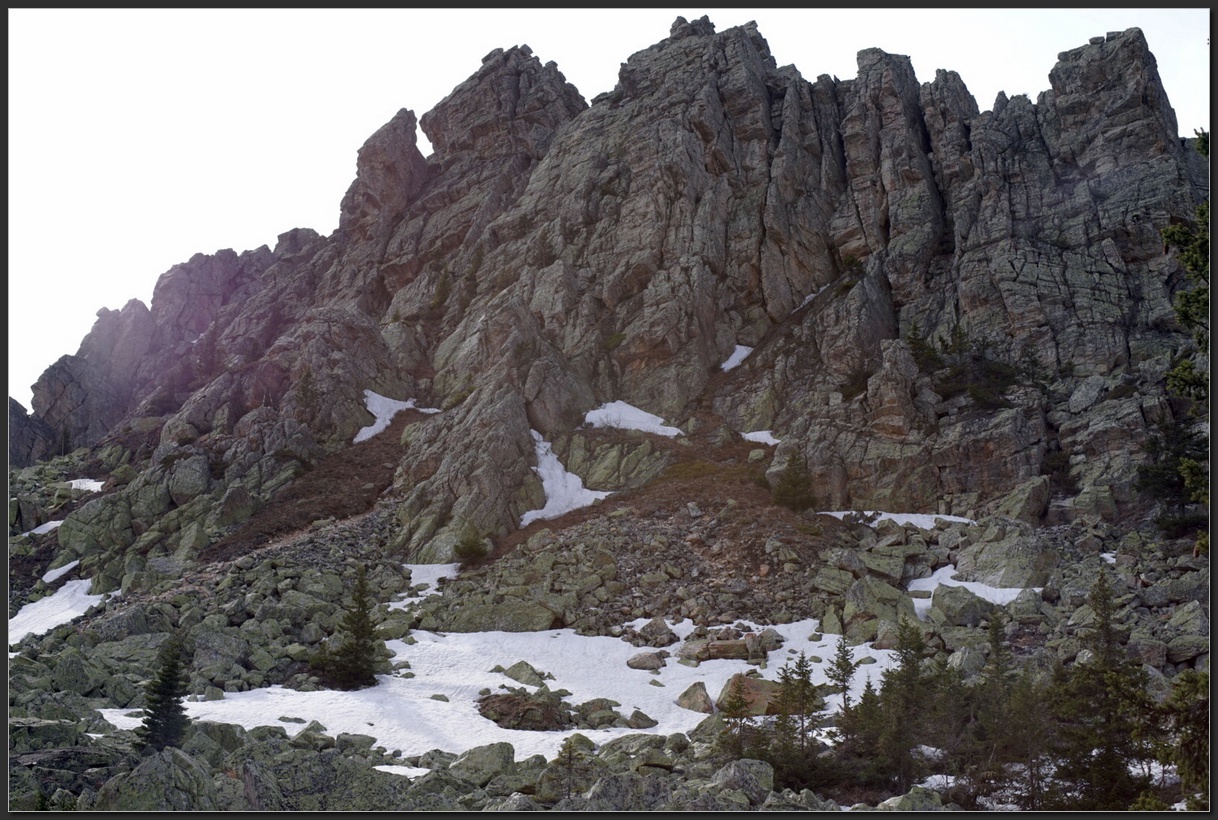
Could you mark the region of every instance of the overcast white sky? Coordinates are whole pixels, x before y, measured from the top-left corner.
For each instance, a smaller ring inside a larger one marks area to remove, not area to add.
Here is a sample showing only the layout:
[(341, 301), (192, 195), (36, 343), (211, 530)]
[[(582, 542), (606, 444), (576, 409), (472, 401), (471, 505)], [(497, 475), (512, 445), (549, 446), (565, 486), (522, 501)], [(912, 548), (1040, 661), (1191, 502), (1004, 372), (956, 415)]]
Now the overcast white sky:
[(720, 31), (755, 19), (779, 65), (793, 64), (810, 80), (823, 73), (847, 80), (857, 75), (856, 53), (871, 46), (910, 56), (919, 81), (930, 81), (939, 67), (957, 71), (985, 111), (1000, 90), (1033, 97), (1046, 88), (1057, 53), (1083, 45), (1091, 37), (1136, 26), (1144, 30), (1185, 137), (1210, 124), (1209, 9), (848, 10), (687, 8), (663, 9), (251, 10), (9, 9), (9, 394), (30, 409), (30, 385), (61, 355), (75, 353), (100, 308), (120, 309), (132, 297), (149, 304), (157, 277), (195, 254), (273, 246), (279, 233), (303, 226), (327, 235), (337, 227), (340, 199), (355, 176), (356, 153), (362, 142), (404, 106), (421, 116), (479, 67), (492, 49), (527, 43), (542, 62), (554, 61), (587, 100), (614, 87), (619, 66), (633, 53), (664, 39), (678, 14), (692, 20), (706, 13)]

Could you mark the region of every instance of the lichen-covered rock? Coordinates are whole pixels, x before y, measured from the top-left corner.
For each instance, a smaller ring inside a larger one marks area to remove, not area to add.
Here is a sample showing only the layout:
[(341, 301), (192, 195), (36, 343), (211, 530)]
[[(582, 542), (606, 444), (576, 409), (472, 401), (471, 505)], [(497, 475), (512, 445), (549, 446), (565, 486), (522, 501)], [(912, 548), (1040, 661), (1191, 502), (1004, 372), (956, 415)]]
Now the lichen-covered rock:
[(181, 750), (173, 747), (168, 747), (147, 757), (131, 772), (117, 775), (105, 783), (98, 792), (93, 808), (99, 811), (214, 811), (218, 809), (216, 788), (205, 765)]
[[(1132, 651), (1154, 671), (1158, 697), (1181, 667), (1208, 668), (1208, 558), (1155, 535), (1136, 479), (1150, 431), (1179, 414), (1164, 388), (1166, 372), (1192, 344), (1171, 308), (1186, 276), (1161, 229), (1190, 222), (1209, 189), (1205, 161), (1178, 129), (1141, 31), (1116, 32), (1059, 55), (1043, 94), (999, 98), (983, 113), (954, 71), (919, 84), (908, 58), (865, 48), (854, 80), (804, 79), (793, 66), (779, 67), (755, 24), (719, 31), (706, 19), (676, 21), (665, 39), (628, 57), (615, 88), (589, 103), (525, 45), (491, 52), (466, 82), (421, 118), (404, 108), (365, 142), (333, 236), (288, 230), (272, 249), (197, 255), (160, 277), (152, 303), (103, 312), (77, 353), (54, 364), (36, 384), (33, 416), (11, 410), (10, 458), (44, 459), (11, 475), (10, 536), (63, 517), (58, 531), (15, 538), (11, 610), (51, 590), (41, 575), (74, 559), (95, 593), (123, 591), (75, 625), (24, 642), (10, 669), (11, 745), (38, 758), (9, 771), (19, 808), (31, 803), (35, 770), (91, 807), (141, 798), (133, 777), (94, 797), (67, 744), (107, 728), (97, 709), (138, 707), (157, 643), (176, 628), (192, 638), (191, 695), (207, 699), (269, 683), (318, 688), (306, 664), (334, 632), (354, 563), (366, 563), (378, 603), (409, 589), (402, 562), (449, 562), (468, 533), (496, 546), (493, 560), (394, 611), (382, 634), (406, 640), (411, 629), (536, 631), (567, 627), (656, 649), (676, 643), (668, 623), (695, 622), (677, 656), (686, 664), (728, 657), (763, 666), (777, 644), (751, 626), (818, 618), (822, 630), (888, 648), (914, 612), (907, 582), (955, 565), (959, 579), (1024, 590), (1006, 607), (1012, 639), (1065, 662), (1087, 658), (1077, 633), (1095, 619), (1085, 600), (1099, 571), (1116, 572)], [(374, 770), (369, 741), (310, 727), (291, 740), (276, 726), (237, 739), (209, 730), (190, 737), (191, 765), (171, 756), (155, 764), (164, 799), (245, 811), (531, 808), (731, 810), (820, 806), (812, 795), (766, 792), (738, 772), (712, 783), (712, 764), (675, 746), (626, 755), (614, 748), (573, 783), (554, 763), (502, 769), (480, 788), (442, 767), (414, 781)], [(366, 518), (304, 521), (294, 534), (259, 529), (289, 504), (317, 510), (319, 498), (298, 498), (372, 421), (364, 390), (436, 409), (361, 445), (377, 475), (357, 478), (377, 508)], [(603, 697), (572, 707), (549, 690), (496, 696), (487, 716), (526, 728), (647, 727), (650, 717)], [(803, 460), (818, 510), (882, 510), (963, 515), (981, 526), (873, 527), (774, 508), (759, 488)], [(935, 654), (968, 674), (981, 658), (990, 606), (956, 587), (940, 587), (925, 630)], [(525, 515), (547, 503), (538, 446), (590, 488), (614, 491), (607, 516), (587, 509), (514, 540)], [(622, 400), (681, 427), (681, 436), (585, 427), (588, 410)], [(708, 749), (721, 726), (705, 688), (687, 688), (680, 704), (711, 716), (687, 747)], [(740, 437), (764, 430), (780, 441), (760, 462)], [(65, 483), (84, 474), (106, 482), (97, 499)], [(657, 651), (627, 663), (659, 672)], [(722, 365), (739, 348), (752, 351), (731, 371)], [(435, 149), (422, 157), (416, 127)]]
[(504, 674), (508, 677), (518, 682), (532, 686), (541, 686), (545, 684), (544, 676), (530, 664), (526, 661), (521, 660), (514, 664), (506, 670), (504, 670)]
[(965, 587), (956, 585), (942, 585), (934, 591), (929, 617), (932, 622), (954, 626), (964, 626), (975, 627), (988, 618), (995, 607), (994, 604), (980, 597)]
[(665, 666), (665, 657), (664, 653), (658, 652), (644, 652), (633, 656), (627, 660), (627, 666), (632, 669), (636, 669), (648, 671), (657, 671), (661, 669)]
[(1033, 534), (1018, 527), (1004, 527), (988, 530), (980, 536), (978, 541), (960, 550), (956, 562), (958, 577), (962, 580), (974, 581), (1000, 588), (1017, 588), (1044, 587), (1059, 560), (1059, 549), (1052, 538), (1047, 538), (1040, 534)]
[(511, 772), (515, 765), (515, 753), (511, 743), (499, 742), (473, 748), (458, 756), (448, 767), (448, 772), (479, 787), (484, 786), (494, 778)]
[(914, 786), (908, 793), (884, 800), (874, 808), (878, 811), (938, 811), (959, 810), (954, 804), (944, 805), (941, 797), (938, 792), (921, 786)]
[(772, 790), (774, 783), (772, 766), (764, 761), (749, 759), (741, 759), (730, 762), (717, 771), (711, 779), (711, 784), (716, 787), (742, 792), (748, 799), (749, 805), (756, 806), (763, 804)]
[(650, 646), (659, 647), (668, 646), (681, 640), (668, 626), (663, 618), (656, 617), (639, 629), (639, 634)]
[(37, 750), (53, 747), (69, 747), (77, 744), (79, 736), (79, 730), (74, 721), (62, 720), (49, 720), (32, 717), (21, 717), (15, 716), (9, 718), (9, 736), (10, 750), (15, 753)]

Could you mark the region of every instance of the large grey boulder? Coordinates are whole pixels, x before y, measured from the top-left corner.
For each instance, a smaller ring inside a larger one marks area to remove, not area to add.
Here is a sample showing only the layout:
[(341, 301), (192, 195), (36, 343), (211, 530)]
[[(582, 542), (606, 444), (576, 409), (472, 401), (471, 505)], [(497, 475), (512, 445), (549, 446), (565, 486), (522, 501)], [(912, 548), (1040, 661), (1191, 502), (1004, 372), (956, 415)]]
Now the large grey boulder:
[(709, 695), (705, 687), (705, 683), (697, 680), (678, 696), (677, 702), (680, 707), (707, 714), (714, 713), (714, 702)]
[(216, 787), (206, 766), (180, 749), (168, 747), (160, 752), (147, 757), (131, 772), (115, 776), (105, 783), (98, 792), (93, 809), (100, 811), (214, 811), (218, 809)]
[(1019, 527), (997, 524), (983, 532), (979, 540), (960, 550), (955, 561), (959, 580), (973, 581), (1000, 588), (1044, 587), (1059, 560), (1059, 553), (1051, 541), (1037, 534), (1026, 532)]
[(515, 764), (515, 754), (513, 746), (506, 742), (499, 742), (469, 749), (456, 758), (448, 767), (448, 772), (479, 787), (484, 786), (494, 778), (511, 772)]
[(921, 786), (914, 786), (908, 793), (884, 800), (874, 808), (878, 811), (945, 811), (960, 810), (955, 804), (944, 804), (938, 792)]
[(639, 633), (649, 646), (658, 647), (668, 646), (681, 640), (668, 626), (664, 619), (657, 616), (639, 629)]
[(1181, 604), (1194, 601), (1207, 606), (1209, 602), (1209, 586), (1207, 573), (1198, 571), (1186, 573), (1178, 577), (1164, 579), (1138, 591), (1138, 596), (1147, 607), (1160, 607), (1172, 604)]
[(711, 786), (721, 789), (739, 791), (747, 797), (750, 805), (756, 807), (764, 803), (772, 790), (774, 783), (772, 766), (764, 761), (749, 759), (741, 759), (730, 762), (715, 772), (710, 781)]
[(546, 630), (555, 627), (556, 613), (539, 602), (516, 599), (509, 599), (497, 604), (472, 601), (456, 610), (447, 611), (443, 620), (430, 627), (426, 623), (423, 627), (455, 632), (500, 631), (511, 632), (528, 632)]
[(79, 739), (79, 729), (74, 721), (64, 720), (50, 720), (33, 717), (14, 716), (9, 718), (9, 747), (11, 753), (19, 753), (49, 748), (75, 746)]
[(990, 616), (996, 605), (982, 598), (963, 586), (944, 584), (934, 590), (929, 616), (932, 621), (950, 626), (960, 626), (977, 627)]
[(671, 786), (667, 781), (654, 777), (649, 777), (633, 772), (624, 772), (599, 778), (586, 793), (586, 802), (585, 810), (622, 812), (627, 811), (652, 811), (662, 809), (668, 801), (671, 793)]

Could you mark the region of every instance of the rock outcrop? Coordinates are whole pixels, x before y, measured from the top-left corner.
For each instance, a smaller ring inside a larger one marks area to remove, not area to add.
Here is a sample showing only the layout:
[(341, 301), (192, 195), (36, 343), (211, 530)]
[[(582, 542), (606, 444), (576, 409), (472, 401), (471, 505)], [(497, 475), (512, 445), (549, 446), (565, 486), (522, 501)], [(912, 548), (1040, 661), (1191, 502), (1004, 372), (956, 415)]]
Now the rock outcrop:
[[(801, 455), (832, 506), (995, 511), (1007, 495), (1042, 476), (1051, 449), (1074, 455), (1079, 511), (1126, 515), (1138, 508), (1130, 463), (1156, 421), (1170, 415), (1161, 380), (1180, 344), (1170, 303), (1182, 273), (1158, 236), (1164, 226), (1186, 219), (1205, 192), (1140, 30), (1131, 29), (1061, 54), (1039, 99), (1000, 97), (981, 113), (960, 77), (946, 70), (920, 85), (906, 56), (860, 51), (857, 79), (805, 81), (793, 67), (778, 67), (754, 24), (719, 32), (707, 19), (675, 23), (669, 37), (627, 59), (614, 90), (589, 103), (526, 46), (493, 51), (469, 79), (418, 121), (435, 149), (429, 158), (419, 154), (414, 113), (405, 108), (365, 143), (333, 237), (291, 230), (270, 250), (197, 256), (160, 278), (150, 311), (138, 302), (102, 314), (79, 351), (52, 366), (36, 385), (33, 420), (70, 448), (129, 438), (139, 428), (196, 449), (218, 475), (210, 505), (238, 481), (261, 503), (291, 480), (274, 446), (286, 437), (300, 470), (367, 424), (361, 391), (371, 389), (445, 408), (446, 413), (412, 431), (392, 491), (401, 498), (399, 545), (417, 560), (446, 560), (461, 532), (504, 536), (540, 501), (530, 430), (552, 442), (572, 433), (593, 406), (618, 399), (678, 421), (710, 408), (734, 430), (771, 429), (782, 441), (773, 470)], [(936, 344), (962, 339), (1011, 367), (999, 412), (985, 412), (919, 368), (906, 342), (914, 330)], [(1111, 402), (1076, 403), (1079, 388), (1091, 383), (1126, 395)], [(738, 344), (754, 351), (728, 378), (711, 376)], [(140, 453), (147, 484), (175, 480)], [(1048, 503), (1037, 498), (1021, 515), (1043, 517)]]
[[(953, 585), (924, 601), (909, 584), (951, 567), (961, 580), (1024, 590), (1001, 608), (1030, 662), (1072, 663), (1090, 617), (1085, 594), (1101, 570), (1121, 578), (1118, 619), (1131, 627), (1128, 648), (1161, 678), (1208, 665), (1208, 557), (1154, 533), (1134, 481), (1151, 431), (1180, 412), (1165, 388), (1167, 370), (1194, 345), (1171, 308), (1185, 273), (1160, 236), (1208, 197), (1207, 165), (1178, 128), (1141, 31), (1114, 32), (1059, 56), (1038, 99), (1002, 95), (983, 113), (954, 71), (920, 83), (907, 56), (862, 50), (856, 79), (806, 78), (776, 61), (753, 23), (719, 32), (709, 20), (677, 20), (666, 38), (623, 62), (615, 89), (589, 101), (525, 45), (496, 51), (429, 113), (402, 109), (364, 144), (333, 235), (290, 229), (271, 248), (198, 254), (160, 277), (151, 303), (103, 311), (77, 352), (54, 363), (35, 384), (32, 416), (10, 399), (11, 613), (73, 579), (92, 578), (92, 594), (120, 592), (74, 627), (20, 642), (10, 673), (11, 785), (27, 803), (48, 783), (96, 809), (203, 810), (704, 810), (837, 809), (810, 792), (775, 791), (765, 763), (710, 764), (707, 738), (646, 736), (649, 717), (604, 699), (566, 705), (558, 692), (496, 694), (485, 708), (506, 725), (635, 728), (643, 733), (603, 744), (575, 792), (554, 761), (514, 759), (510, 748), (416, 758), (431, 773), (410, 780), (372, 768), (393, 763), (356, 736), (200, 727), (183, 749), (137, 759), (129, 743), (93, 743), (100, 708), (138, 708), (140, 674), (170, 631), (187, 633), (194, 698), (272, 685), (318, 688), (307, 666), (337, 629), (344, 585), (364, 565), (377, 602), (415, 593), (402, 563), (467, 562), (444, 592), (380, 614), (383, 637), (400, 639), (414, 629), (532, 631), (563, 627), (631, 642), (633, 670), (732, 657), (763, 668), (781, 641), (767, 626), (816, 617), (825, 632), (891, 649), (899, 620), (918, 619), (930, 650), (970, 679), (982, 667), (986, 624), (999, 607)], [(557, 520), (525, 524), (547, 501), (541, 454), (551, 454), (602, 501)], [(588, 411), (619, 400), (665, 419), (680, 436), (585, 425)], [(817, 515), (817, 510), (893, 510), (968, 517), (924, 528)], [(418, 402), (386, 431), (356, 443), (373, 420), (368, 393)], [(804, 467), (815, 510), (779, 508), (769, 488)], [(716, 694), (690, 687), (681, 702), (712, 717)], [(881, 809), (943, 807), (916, 791)], [(683, 641), (666, 624), (689, 618), (696, 627)], [(435, 149), (425, 158), (416, 144), (420, 127)]]
[(57, 454), (55, 450), (56, 441), (54, 431), (44, 422), (35, 416), (31, 417), (23, 406), (10, 396), (9, 401), (9, 466), (18, 468), (26, 467), (46, 457)]

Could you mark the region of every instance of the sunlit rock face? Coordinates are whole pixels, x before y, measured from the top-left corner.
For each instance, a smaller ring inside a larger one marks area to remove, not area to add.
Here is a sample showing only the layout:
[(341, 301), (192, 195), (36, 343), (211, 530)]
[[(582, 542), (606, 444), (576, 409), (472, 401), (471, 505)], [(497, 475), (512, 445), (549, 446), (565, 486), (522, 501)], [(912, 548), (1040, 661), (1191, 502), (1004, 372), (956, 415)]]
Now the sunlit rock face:
[[(701, 415), (733, 432), (769, 430), (782, 442), (769, 469), (773, 479), (794, 456), (805, 459), (821, 497), (834, 508), (935, 509), (960, 515), (990, 511), (1019, 490), (1021, 516), (1044, 515), (1043, 492), (1029, 493), (1051, 451), (1073, 455), (1077, 509), (1117, 517), (1137, 507), (1131, 483), (1148, 429), (1171, 412), (1161, 384), (1174, 355), (1187, 343), (1170, 305), (1184, 277), (1159, 236), (1206, 197), (1204, 161), (1182, 140), (1141, 31), (1131, 28), (1060, 54), (1038, 99), (1000, 97), (983, 113), (954, 71), (920, 82), (906, 56), (861, 50), (856, 79), (805, 79), (794, 66), (779, 67), (753, 24), (719, 31), (705, 19), (675, 22), (668, 37), (626, 59), (614, 90), (589, 101), (526, 46), (494, 50), (464, 83), (421, 118), (404, 108), (366, 141), (334, 235), (288, 230), (273, 249), (198, 255), (161, 276), (152, 303), (103, 312), (78, 352), (52, 365), (34, 387), (34, 420), (72, 446), (119, 445), (144, 478), (128, 485), (133, 530), (173, 551), (220, 537), (202, 524), (235, 487), (262, 504), (369, 424), (364, 389), (444, 411), (408, 425), (394, 451), (399, 546), (416, 560), (448, 560), (463, 534), (504, 535), (546, 502), (532, 434), (536, 430), (566, 460), (587, 411), (619, 399), (680, 426)], [(910, 336), (981, 352), (999, 383), (954, 391), (919, 364)], [(654, 458), (623, 459), (619, 450), (612, 469), (584, 460), (614, 482), (591, 490), (616, 490), (657, 472)], [(178, 462), (199, 464), (188, 494), (168, 492)], [(156, 529), (160, 497), (191, 513)], [(728, 374), (719, 367), (740, 344), (754, 351)], [(416, 127), (428, 135), (434, 154), (419, 153)]]

